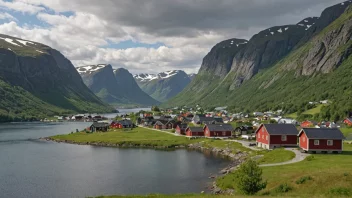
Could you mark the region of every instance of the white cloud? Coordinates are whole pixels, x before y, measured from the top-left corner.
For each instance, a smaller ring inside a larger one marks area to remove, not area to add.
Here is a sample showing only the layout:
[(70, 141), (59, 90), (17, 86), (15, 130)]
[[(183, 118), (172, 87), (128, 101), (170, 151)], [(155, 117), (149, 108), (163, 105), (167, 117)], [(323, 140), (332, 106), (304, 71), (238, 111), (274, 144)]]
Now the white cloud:
[(0, 7), (3, 8), (20, 12), (25, 13), (34, 14), (39, 12), (45, 10), (45, 8), (31, 4), (30, 4), (25, 1), (20, 1), (16, 0), (11, 2), (7, 1), (0, 0)]
[(17, 21), (17, 19), (15, 17), (8, 13), (0, 13), (0, 19), (5, 20), (3, 19), (8, 19), (13, 21)]
[[(126, 1), (122, 0), (107, 1), (87, 0), (15, 0), (11, 2), (0, 0), (0, 7), (25, 13), (36, 15), (38, 19), (50, 25), (49, 27), (27, 26), (20, 26), (15, 22), (0, 24), (0, 32), (14, 36), (43, 43), (59, 50), (73, 62), (76, 66), (88, 64), (109, 63), (116, 67), (124, 67), (134, 73), (147, 72), (155, 73), (166, 70), (175, 69), (183, 69), (189, 72), (197, 72), (203, 58), (213, 45), (223, 40), (231, 38), (244, 38), (248, 39), (254, 34), (265, 28), (280, 24), (295, 23), (307, 16), (318, 15), (323, 8), (338, 1), (336, 0), (312, 0), (308, 2), (304, 0), (255, 0), (244, 1), (240, 0), (221, 0), (215, 2), (211, 0), (205, 1), (201, 4), (197, 1), (172, 0), (168, 1), (149, 0), (144, 2), (133, 0)], [(162, 46), (156, 49), (143, 47), (124, 49), (118, 49), (106, 48), (110, 42), (116, 43), (130, 39), (137, 42), (152, 44), (157, 43), (163, 43), (167, 46)], [(43, 6), (47, 7), (55, 11), (55, 15), (46, 13)], [(59, 13), (66, 11), (71, 11), (75, 14), (68, 17)]]

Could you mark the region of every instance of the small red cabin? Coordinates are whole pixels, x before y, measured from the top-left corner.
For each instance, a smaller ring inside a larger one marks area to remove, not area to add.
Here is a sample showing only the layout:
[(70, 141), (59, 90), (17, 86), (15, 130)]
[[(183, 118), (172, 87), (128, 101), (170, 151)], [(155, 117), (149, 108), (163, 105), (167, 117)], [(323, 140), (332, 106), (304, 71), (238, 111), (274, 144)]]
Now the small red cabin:
[(297, 136), (298, 132), (294, 124), (262, 124), (256, 131), (256, 143), (258, 147), (261, 147), (267, 149), (272, 149), (280, 147), (288, 147), (297, 146)]
[(299, 147), (306, 152), (311, 152), (320, 153), (324, 152), (331, 153), (341, 153), (343, 149), (343, 139), (346, 139), (345, 138), (339, 129), (333, 128), (335, 129), (325, 128), (303, 128), (298, 135), (299, 139)]
[(204, 131), (202, 127), (188, 127), (186, 130), (186, 136), (193, 137), (204, 137)]
[(352, 118), (346, 118), (344, 121), (345, 124), (349, 126), (352, 126)]
[(121, 129), (122, 127), (123, 126), (119, 123), (117, 122), (113, 122), (110, 124), (110, 128), (115, 129)]
[(180, 135), (186, 135), (187, 124), (181, 124), (177, 125), (177, 126), (175, 130), (176, 133)]
[(316, 125), (318, 124), (316, 123), (315, 122), (306, 120), (307, 121), (303, 121), (301, 124), (301, 127), (304, 128), (311, 128), (315, 126)]
[(209, 124), (204, 126), (204, 132), (206, 137), (223, 137), (227, 138), (232, 136), (232, 131), (234, 130), (231, 124)]

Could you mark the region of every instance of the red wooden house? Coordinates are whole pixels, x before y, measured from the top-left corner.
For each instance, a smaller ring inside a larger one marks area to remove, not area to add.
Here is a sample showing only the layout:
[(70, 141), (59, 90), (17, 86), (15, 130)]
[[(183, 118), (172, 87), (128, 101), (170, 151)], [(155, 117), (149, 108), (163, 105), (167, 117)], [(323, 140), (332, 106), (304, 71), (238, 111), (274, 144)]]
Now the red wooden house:
[(110, 124), (110, 128), (115, 129), (121, 129), (122, 127), (123, 126), (119, 123), (117, 122), (113, 122)]
[(328, 128), (303, 128), (298, 135), (299, 139), (299, 147), (303, 150), (307, 152), (311, 152), (320, 153), (324, 152), (331, 153), (341, 153), (343, 149), (343, 139), (345, 139), (344, 135), (342, 134), (340, 130), (336, 128), (332, 129)]
[(227, 138), (232, 136), (233, 128), (231, 124), (209, 124), (204, 126), (204, 133), (205, 137), (222, 137)]
[(204, 131), (203, 127), (188, 127), (186, 130), (186, 136), (191, 137), (204, 137)]
[(317, 123), (313, 121), (306, 120), (306, 121), (301, 122), (301, 125), (299, 125), (303, 128), (311, 128), (315, 126), (316, 124), (317, 126)]
[(175, 130), (176, 133), (180, 135), (186, 135), (187, 124), (181, 124), (177, 125), (177, 126)]
[(349, 126), (352, 126), (352, 118), (350, 117), (351, 118), (346, 118), (344, 121), (345, 124)]
[(255, 131), (256, 137), (256, 143), (258, 147), (261, 147), (267, 149), (273, 149), (279, 147), (286, 147), (297, 146), (297, 136), (298, 132), (294, 124), (263, 124)]

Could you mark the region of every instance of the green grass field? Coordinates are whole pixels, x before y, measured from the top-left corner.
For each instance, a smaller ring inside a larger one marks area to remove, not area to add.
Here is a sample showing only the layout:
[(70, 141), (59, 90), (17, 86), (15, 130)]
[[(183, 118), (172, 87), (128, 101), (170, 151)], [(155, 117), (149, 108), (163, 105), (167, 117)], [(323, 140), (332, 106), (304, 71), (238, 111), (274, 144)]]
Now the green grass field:
[(296, 155), (292, 152), (284, 149), (274, 149), (276, 150), (268, 151), (262, 151), (264, 155), (259, 161), (260, 164), (267, 164), (283, 162), (288, 161), (294, 158), (295, 156)]
[[(321, 109), (324, 105), (322, 104), (317, 105), (316, 107), (303, 112), (302, 114), (308, 115), (312, 115), (313, 116), (318, 113), (320, 113)], [(286, 117), (287, 117), (295, 119), (298, 117), (297, 113), (294, 113), (286, 115)]]
[[(295, 197), (331, 197), (352, 196), (352, 145), (348, 144), (345, 144), (343, 154), (316, 154), (301, 162), (287, 165), (270, 167), (263, 167), (263, 178), (268, 181), (267, 188), (258, 193), (260, 195), (270, 195), (282, 197), (284, 196)], [(223, 189), (230, 188), (234, 188), (235, 185), (234, 174), (229, 174), (224, 177), (217, 180), (218, 185)], [(278, 186), (282, 184), (286, 184), (292, 188), (292, 189), (284, 193), (277, 190)], [(297, 184), (296, 181), (303, 177), (306, 177), (309, 176), (313, 179), (301, 184)]]

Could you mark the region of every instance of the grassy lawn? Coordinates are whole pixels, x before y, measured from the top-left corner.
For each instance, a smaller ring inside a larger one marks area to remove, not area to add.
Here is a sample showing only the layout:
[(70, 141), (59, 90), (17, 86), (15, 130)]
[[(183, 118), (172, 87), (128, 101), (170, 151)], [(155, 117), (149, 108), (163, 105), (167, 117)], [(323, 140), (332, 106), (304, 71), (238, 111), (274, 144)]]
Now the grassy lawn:
[(347, 136), (352, 135), (352, 128), (340, 128), (341, 132), (343, 133), (345, 137), (349, 137)]
[[(263, 178), (268, 181), (267, 188), (257, 194), (281, 196), (317, 197), (331, 197), (352, 196), (352, 145), (348, 144), (345, 144), (343, 154), (315, 154), (303, 161), (298, 163), (274, 167), (263, 167)], [(234, 174), (230, 174), (217, 180), (218, 184), (221, 188), (234, 188), (235, 181)], [(277, 190), (278, 186), (282, 184), (286, 184), (292, 188), (285, 193), (284, 193)], [(309, 175), (312, 179), (308, 180), (301, 184), (295, 182), (303, 177), (308, 177)]]
[(264, 152), (264, 156), (259, 161), (260, 164), (267, 164), (283, 162), (288, 161), (294, 158), (295, 157), (295, 153), (292, 153), (294, 152), (283, 149), (274, 149), (276, 150), (268, 151), (261, 151)]
[[(324, 105), (322, 104), (317, 105), (316, 107), (303, 112), (302, 114), (310, 115), (314, 115), (313, 116), (318, 113), (320, 113), (321, 109)], [(286, 117), (292, 118), (295, 119), (298, 117), (297, 114), (298, 113), (294, 113), (286, 115)]]

